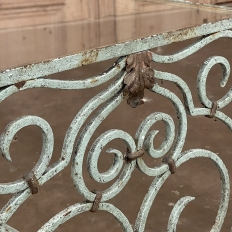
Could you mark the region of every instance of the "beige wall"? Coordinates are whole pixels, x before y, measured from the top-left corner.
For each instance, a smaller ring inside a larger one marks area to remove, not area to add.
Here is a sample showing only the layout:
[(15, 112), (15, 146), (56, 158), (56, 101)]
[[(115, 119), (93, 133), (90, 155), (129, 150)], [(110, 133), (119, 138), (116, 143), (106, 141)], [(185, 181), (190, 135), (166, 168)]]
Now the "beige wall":
[(221, 13), (209, 12), (170, 6), (171, 5), (158, 5), (151, 2), (142, 2), (138, 0), (46, 0), (0, 0), (0, 70), (4, 69), (14, 67), (58, 57), (97, 47), (111, 44), (163, 32), (191, 26), (202, 23), (204, 19), (215, 20), (222, 17)]

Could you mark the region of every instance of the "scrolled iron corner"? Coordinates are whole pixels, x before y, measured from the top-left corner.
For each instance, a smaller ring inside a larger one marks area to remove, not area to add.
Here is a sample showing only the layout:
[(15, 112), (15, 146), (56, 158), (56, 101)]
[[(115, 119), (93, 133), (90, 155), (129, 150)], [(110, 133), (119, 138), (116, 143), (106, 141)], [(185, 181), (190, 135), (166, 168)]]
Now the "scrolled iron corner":
[(155, 85), (154, 71), (151, 67), (152, 56), (150, 51), (145, 51), (143, 52), (129, 55), (126, 60), (126, 71), (127, 73), (124, 79), (124, 81), (125, 87), (123, 92), (124, 96), (127, 96), (127, 103), (133, 108), (135, 108), (142, 104), (144, 104), (143, 97), (144, 99), (144, 90), (146, 89), (150, 89)]
[[(7, 194), (15, 194), (0, 211), (0, 230), (16, 231), (7, 225), (8, 220), (25, 201), (48, 181), (64, 169), (70, 162), (72, 166), (72, 179), (78, 192), (87, 201), (77, 203), (68, 207), (57, 214), (41, 227), (38, 232), (50, 232), (73, 217), (88, 211), (94, 212), (105, 211), (113, 215), (126, 232), (145, 232), (146, 221), (152, 205), (158, 193), (167, 179), (183, 164), (191, 159), (203, 157), (212, 160), (220, 174), (221, 184), (221, 196), (220, 203), (214, 224), (211, 231), (220, 231), (228, 208), (230, 197), (230, 182), (228, 170), (220, 157), (211, 151), (200, 149), (194, 149), (183, 151), (187, 133), (188, 124), (186, 112), (192, 116), (206, 116), (219, 119), (232, 130), (232, 119), (220, 110), (232, 102), (232, 88), (222, 98), (214, 102), (208, 98), (206, 90), (206, 81), (209, 72), (214, 65), (220, 64), (223, 71), (221, 87), (225, 86), (230, 75), (230, 64), (225, 58), (217, 56), (211, 57), (206, 60), (200, 70), (197, 79), (197, 89), (198, 97), (204, 108), (195, 107), (191, 92), (186, 82), (178, 76), (170, 73), (156, 70), (154, 75), (154, 71), (151, 67), (151, 62), (164, 63), (172, 63), (184, 59), (218, 38), (225, 37), (232, 38), (232, 31), (223, 31), (208, 36), (178, 52), (171, 55), (159, 55), (146, 51), (122, 57), (104, 73), (84, 80), (57, 80), (45, 78), (36, 78), (41, 74), (37, 74), (34, 65), (32, 69), (38, 76), (34, 79), (27, 80), (33, 74), (26, 70), (20, 78), (10, 82), (0, 90), (0, 103), (17, 92), (32, 88), (82, 89), (88, 89), (104, 83), (118, 76), (110, 85), (87, 102), (77, 114), (70, 125), (65, 136), (60, 158), (56, 163), (50, 164), (54, 145), (54, 138), (52, 129), (48, 122), (37, 116), (24, 116), (16, 119), (7, 126), (0, 136), (0, 150), (5, 158), (11, 162), (10, 145), (17, 132), (24, 127), (33, 125), (39, 127), (42, 131), (43, 139), (43, 146), (40, 158), (33, 170), (15, 182), (0, 183), (0, 195)], [(122, 130), (112, 129), (101, 134), (93, 143), (88, 153), (87, 162), (87, 169), (92, 179), (99, 183), (113, 183), (109, 188), (100, 191), (88, 189), (83, 175), (84, 159), (87, 147), (90, 143), (94, 133), (109, 114), (117, 108), (127, 95), (127, 103), (133, 108), (143, 104), (144, 90), (149, 89), (152, 93), (157, 94), (169, 100), (175, 108), (178, 119), (176, 129), (174, 121), (170, 115), (160, 112), (154, 112), (146, 117), (140, 124), (134, 137)], [(121, 192), (130, 179), (136, 167), (145, 175), (155, 177), (142, 203), (133, 228), (127, 217), (115, 206), (107, 202)], [(98, 168), (98, 160), (103, 149), (114, 139), (120, 139), (125, 143), (127, 148), (125, 156), (119, 150), (111, 148), (106, 152), (114, 154), (114, 161), (108, 171), (101, 173)], [(174, 206), (169, 218), (167, 231), (176, 231), (179, 217), (185, 207), (194, 197), (185, 196), (181, 198)], [(154, 124), (161, 121), (165, 124), (166, 132), (164, 141), (159, 148), (155, 148), (153, 142), (158, 130), (151, 130)], [(156, 80), (163, 81), (169, 81), (178, 86), (182, 93), (185, 106), (178, 96), (167, 88), (155, 84)], [(147, 166), (143, 158), (145, 154), (157, 159), (163, 157), (162, 163), (151, 168)], [(77, 152), (73, 153), (74, 145)], [(42, 74), (47, 73), (46, 69)]]

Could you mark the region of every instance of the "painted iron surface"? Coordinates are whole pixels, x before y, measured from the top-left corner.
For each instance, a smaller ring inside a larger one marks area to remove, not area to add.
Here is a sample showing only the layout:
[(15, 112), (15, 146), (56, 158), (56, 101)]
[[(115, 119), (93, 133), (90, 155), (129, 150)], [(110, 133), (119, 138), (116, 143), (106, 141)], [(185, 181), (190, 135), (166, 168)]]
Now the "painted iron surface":
[[(0, 136), (0, 151), (5, 159), (12, 161), (9, 149), (11, 143), (16, 133), (21, 129), (30, 125), (34, 125), (40, 128), (43, 136), (43, 145), (40, 159), (31, 171), (33, 180), (23, 178), (9, 183), (0, 183), (0, 194), (15, 194), (0, 211), (0, 231), (16, 231), (7, 225), (9, 219), (22, 204), (45, 183), (55, 176), (71, 162), (72, 166), (71, 171), (75, 189), (87, 200), (68, 207), (49, 220), (38, 232), (53, 231), (60, 225), (77, 215), (91, 210), (94, 204), (94, 211), (103, 210), (113, 215), (120, 224), (123, 230), (128, 232), (135, 231), (141, 232), (145, 231), (146, 221), (150, 208), (158, 192), (171, 173), (169, 163), (164, 162), (160, 165), (151, 168), (146, 165), (141, 154), (130, 160), (126, 159), (126, 155), (115, 148), (111, 148), (107, 151), (114, 154), (114, 162), (108, 171), (100, 173), (98, 169), (98, 159), (105, 146), (114, 139), (121, 139), (126, 145), (128, 154), (135, 154), (142, 150), (146, 151), (146, 155), (156, 158), (167, 156), (174, 162), (176, 170), (181, 165), (191, 159), (202, 157), (212, 160), (220, 175), (221, 183), (221, 201), (215, 221), (211, 231), (220, 231), (228, 208), (230, 192), (230, 185), (228, 172), (226, 166), (217, 155), (208, 150), (198, 149), (183, 151), (187, 130), (187, 114), (194, 116), (210, 116), (215, 103), (209, 100), (206, 93), (206, 80), (209, 72), (216, 64), (220, 64), (223, 71), (221, 87), (225, 86), (230, 74), (230, 64), (224, 57), (214, 56), (207, 59), (200, 69), (197, 79), (198, 98), (204, 107), (200, 108), (194, 106), (191, 91), (185, 82), (179, 77), (170, 73), (154, 70), (154, 78), (169, 81), (177, 85), (183, 94), (185, 104), (171, 91), (155, 83), (149, 87), (150, 92), (164, 96), (175, 106), (178, 121), (178, 125), (176, 129), (173, 120), (169, 115), (161, 112), (155, 112), (145, 118), (139, 127), (135, 135), (131, 135), (122, 130), (109, 130), (99, 136), (92, 145), (87, 158), (87, 169), (94, 180), (100, 183), (104, 183), (116, 180), (96, 198), (96, 192), (89, 190), (83, 177), (83, 160), (87, 146), (93, 134), (108, 115), (116, 109), (125, 98), (124, 90), (125, 86), (124, 82), (127, 75), (126, 66), (126, 55), (195, 37), (202, 36), (197, 42), (174, 54), (164, 56), (151, 53), (152, 62), (171, 63), (183, 59), (215, 40), (222, 37), (232, 38), (232, 32), (226, 29), (232, 28), (232, 19), (215, 23), (150, 37), (58, 59), (44, 63), (35, 64), (26, 67), (9, 70), (0, 73), (0, 102), (18, 92), (32, 88), (87, 89), (101, 84), (116, 77), (116, 78), (109, 86), (86, 103), (74, 118), (66, 133), (60, 158), (56, 163), (50, 165), (54, 144), (54, 137), (50, 124), (40, 117), (29, 115), (15, 119), (5, 129)], [(118, 208), (107, 202), (123, 190), (132, 175), (135, 167), (148, 176), (154, 176), (154, 180), (150, 186), (139, 211), (134, 228), (130, 224), (128, 219)], [(47, 75), (115, 57), (120, 57), (116, 63), (102, 74), (85, 80), (73, 81), (51, 80), (43, 77)], [(180, 215), (186, 205), (195, 198), (186, 195), (178, 201), (171, 212), (167, 227), (167, 231), (171, 232), (176, 231), (176, 226)], [(219, 110), (232, 102), (232, 88), (221, 99), (217, 100), (213, 116), (232, 129), (232, 119)], [(166, 128), (166, 136), (160, 147), (155, 149), (152, 141), (158, 132), (149, 130), (157, 121), (162, 121)], [(30, 186), (29, 181), (36, 182), (35, 186)], [(76, 143), (74, 143), (79, 132), (80, 134)], [(92, 114), (91, 120), (86, 119)], [(32, 187), (37, 188), (34, 193)], [(81, 132), (80, 130), (85, 123)]]

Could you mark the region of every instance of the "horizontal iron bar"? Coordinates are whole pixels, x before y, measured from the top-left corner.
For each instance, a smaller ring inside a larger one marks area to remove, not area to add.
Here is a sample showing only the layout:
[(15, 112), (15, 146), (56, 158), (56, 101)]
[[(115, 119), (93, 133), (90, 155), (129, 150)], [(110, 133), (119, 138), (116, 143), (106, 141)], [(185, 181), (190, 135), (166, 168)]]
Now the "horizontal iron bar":
[(161, 46), (170, 44), (174, 42), (182, 41), (200, 36), (211, 34), (216, 32), (232, 28), (232, 18), (212, 23), (204, 24), (199, 26), (173, 31), (151, 36), (122, 43), (99, 48), (72, 55), (67, 56), (47, 61), (29, 65), (0, 72), (0, 87), (11, 85), (20, 82), (38, 78), (50, 75), (56, 73), (76, 68), (81, 66), (106, 60), (130, 54), (139, 52)]

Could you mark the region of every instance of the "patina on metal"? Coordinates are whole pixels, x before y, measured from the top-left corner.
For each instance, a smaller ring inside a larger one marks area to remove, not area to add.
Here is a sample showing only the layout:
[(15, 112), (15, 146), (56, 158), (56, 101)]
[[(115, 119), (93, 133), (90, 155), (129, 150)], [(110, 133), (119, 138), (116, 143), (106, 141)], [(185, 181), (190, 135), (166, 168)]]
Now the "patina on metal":
[(92, 192), (96, 194), (94, 201), (92, 204), (92, 206), (90, 210), (90, 212), (95, 212), (99, 209), (99, 205), (102, 198), (102, 193), (100, 191), (96, 190), (92, 190)]
[(218, 107), (218, 103), (217, 102), (213, 102), (212, 105), (211, 112), (210, 110), (210, 115), (206, 115), (206, 117), (210, 118), (214, 118), (215, 115)]
[(137, 160), (136, 159), (143, 156), (145, 152), (143, 152), (145, 151), (141, 149), (141, 150), (136, 151), (133, 153), (131, 153), (127, 152), (125, 156), (125, 160), (128, 162), (133, 160)]
[(19, 89), (23, 87), (25, 85), (26, 81), (22, 81), (15, 84), (15, 86)]
[(124, 79), (125, 89), (124, 87), (123, 95), (128, 96), (127, 103), (133, 108), (135, 108), (142, 104), (144, 104), (143, 97), (144, 99), (144, 89), (150, 89), (154, 86), (155, 82), (154, 75), (154, 71), (151, 67), (152, 56), (150, 52), (149, 51), (145, 51), (137, 54), (133, 54), (128, 56), (126, 62), (127, 63), (126, 70), (127, 74)]
[(166, 164), (168, 164), (170, 172), (172, 173), (170, 174), (175, 174), (176, 170), (176, 166), (174, 160), (170, 157), (163, 157), (162, 162)]
[(25, 175), (24, 173), (23, 180), (24, 178), (26, 182), (27, 182), (32, 194), (37, 194), (39, 189), (39, 184), (37, 178), (36, 178), (34, 173), (31, 170), (29, 173), (28, 171)]
[[(228, 209), (230, 197), (230, 181), (228, 171), (221, 158), (216, 154), (210, 151), (202, 149), (194, 149), (183, 151), (188, 128), (187, 113), (191, 116), (208, 116), (217, 118), (232, 130), (232, 119), (220, 110), (232, 102), (232, 88), (222, 98), (214, 102), (208, 98), (206, 90), (206, 80), (211, 69), (220, 63), (223, 73), (220, 85), (224, 88), (230, 75), (230, 64), (226, 58), (219, 56), (209, 57), (202, 65), (197, 77), (197, 92), (199, 100), (204, 107), (195, 107), (190, 89), (185, 81), (175, 74), (151, 69), (151, 62), (164, 63), (172, 63), (184, 59), (214, 41), (223, 37), (232, 38), (232, 31), (228, 30), (232, 28), (232, 18), (215, 23), (205, 24), (195, 28), (179, 30), (102, 48), (19, 68), (4, 71), (0, 73), (0, 102), (17, 93), (32, 88), (49, 88), (71, 90), (88, 89), (117, 78), (107, 87), (87, 102), (77, 114), (71, 123), (66, 133), (60, 157), (55, 163), (50, 164), (54, 145), (54, 137), (52, 129), (48, 122), (40, 117), (28, 115), (13, 120), (0, 135), (0, 151), (5, 159), (12, 161), (10, 153), (10, 145), (18, 131), (33, 124), (41, 129), (43, 140), (40, 158), (29, 174), (13, 182), (5, 183), (0, 183), (0, 195), (7, 194), (15, 194), (0, 211), (0, 231), (17, 231), (7, 224), (10, 218), (25, 201), (48, 181), (59, 173), (71, 163), (71, 174), (76, 190), (87, 201), (74, 204), (64, 209), (53, 217), (38, 230), (38, 232), (51, 232), (70, 219), (84, 212), (100, 210), (105, 211), (113, 215), (125, 232), (144, 232), (148, 215), (158, 193), (167, 179), (183, 164), (194, 158), (207, 158), (213, 162), (220, 176), (221, 182), (221, 195), (218, 211), (211, 232), (220, 232)], [(170, 115), (160, 112), (154, 112), (146, 117), (139, 126), (135, 135), (131, 135), (122, 130), (112, 129), (103, 133), (90, 145), (91, 139), (94, 133), (109, 114), (115, 110), (123, 101), (126, 93), (130, 105), (135, 108), (142, 103), (145, 88), (155, 94), (163, 96), (173, 104), (177, 115), (177, 127)], [(133, 228), (127, 217), (115, 206), (106, 202), (119, 194), (127, 184), (136, 168), (146, 176), (152, 176), (154, 179), (145, 195)], [(46, 75), (113, 58), (120, 57), (108, 70), (101, 74), (84, 80), (58, 80), (45, 78)], [(111, 167), (106, 172), (100, 173), (98, 167), (98, 161), (102, 151), (113, 139), (118, 139), (124, 142), (128, 150), (127, 155), (130, 162), (125, 162), (125, 158), (121, 151), (115, 148), (108, 149), (107, 152), (114, 154), (114, 160)], [(208, 35), (181, 50), (169, 55), (161, 55), (153, 53), (147, 50), (157, 47), (192, 38), (203, 36)], [(183, 210), (195, 197), (186, 196), (180, 199), (173, 208), (168, 221), (167, 232), (175, 232), (178, 220)], [(91, 177), (98, 183), (106, 183), (111, 182), (108, 188), (100, 192), (93, 192), (86, 186), (83, 174), (83, 165), (85, 153), (87, 153), (87, 169)], [(164, 123), (166, 131), (164, 140), (158, 148), (154, 148), (153, 141), (159, 131), (151, 130), (153, 125), (160, 121)], [(181, 91), (184, 101), (168, 89), (155, 83), (155, 79), (174, 83)], [(149, 167), (141, 157), (145, 153), (155, 159), (167, 156), (160, 165)], [(89, 144), (91, 148), (88, 153), (86, 151)]]

